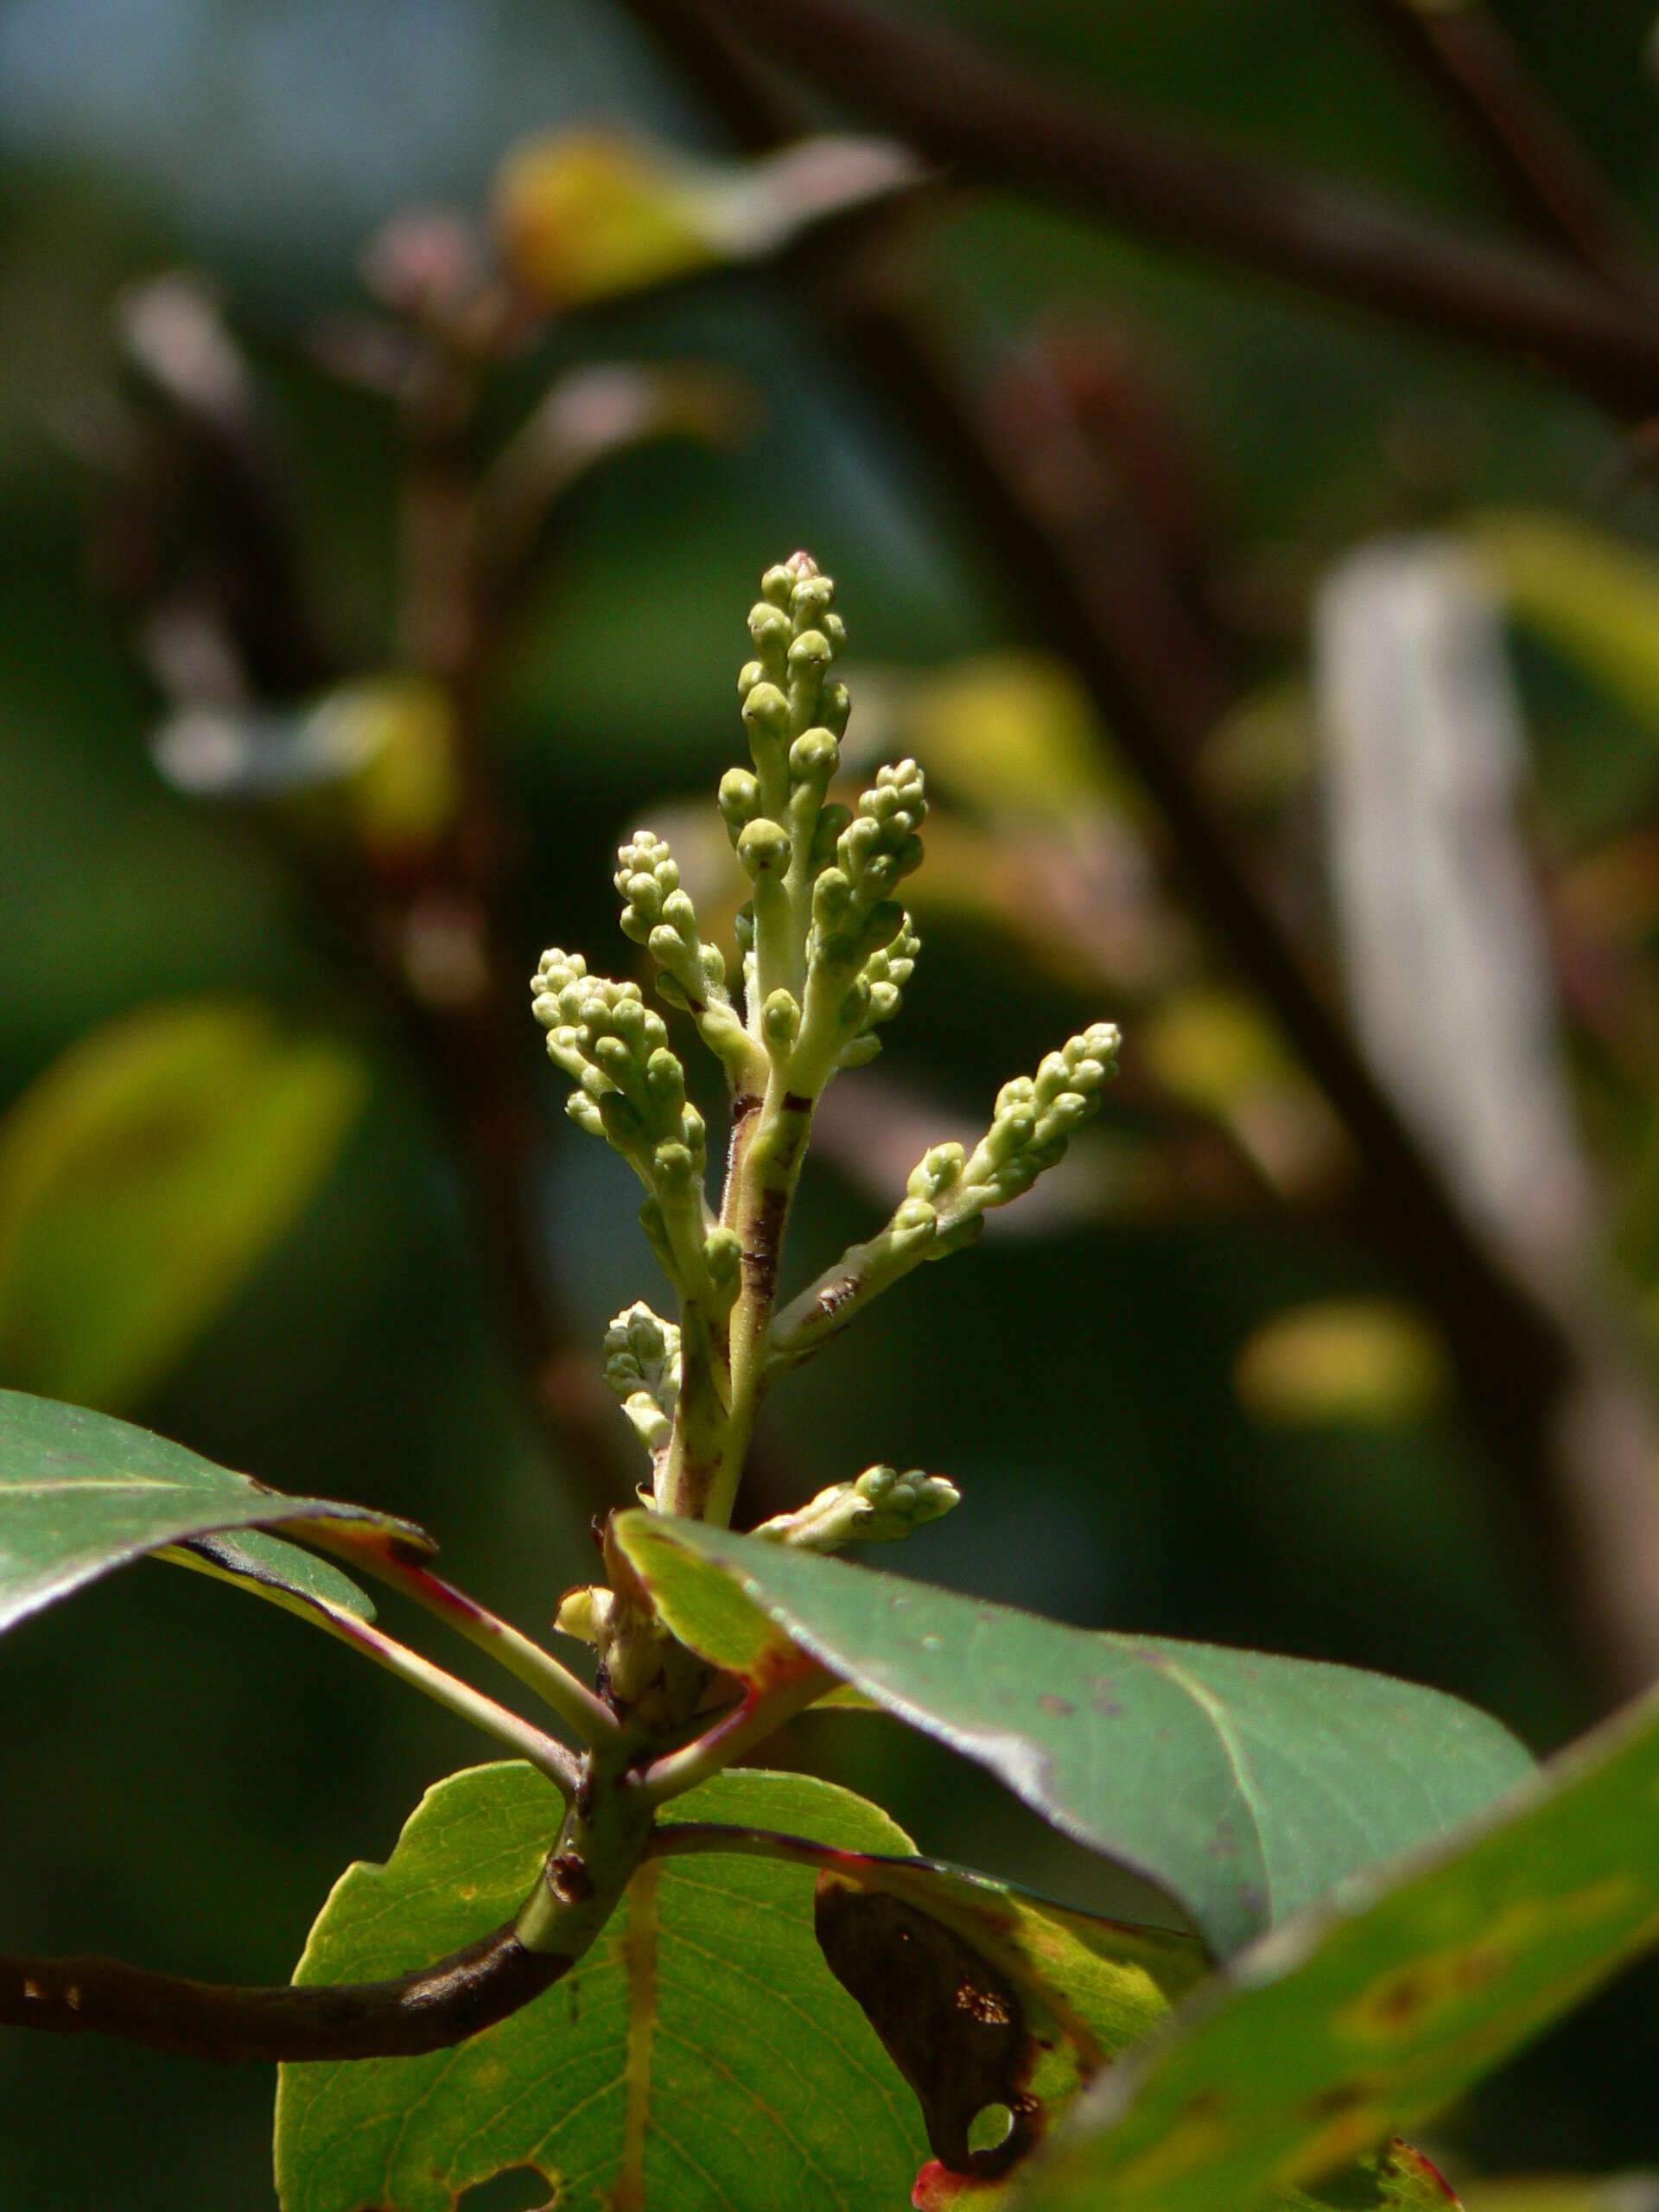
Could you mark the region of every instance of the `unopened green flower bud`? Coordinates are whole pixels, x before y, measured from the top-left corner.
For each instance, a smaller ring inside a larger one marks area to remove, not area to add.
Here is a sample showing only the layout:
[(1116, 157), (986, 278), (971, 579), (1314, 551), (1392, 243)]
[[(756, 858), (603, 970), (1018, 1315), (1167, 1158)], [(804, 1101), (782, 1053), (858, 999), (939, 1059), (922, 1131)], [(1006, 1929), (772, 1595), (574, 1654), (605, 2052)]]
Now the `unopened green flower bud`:
[(742, 830), (760, 814), (761, 802), (759, 781), (751, 771), (734, 766), (723, 775), (718, 790), (717, 804), (734, 842)]
[(953, 1186), (961, 1176), (966, 1156), (963, 1146), (955, 1141), (931, 1146), (909, 1176), (906, 1186), (908, 1193), (913, 1198), (936, 1201)]
[(702, 1244), (703, 1258), (716, 1294), (723, 1299), (734, 1298), (741, 1284), (742, 1243), (737, 1233), (728, 1228), (719, 1227), (711, 1231)]
[(762, 1010), (762, 1029), (768, 1045), (778, 1050), (786, 1050), (793, 1042), (799, 1030), (801, 1014), (799, 1003), (786, 988), (778, 988), (768, 995)]
[(868, 1469), (855, 1482), (831, 1485), (804, 1505), (760, 1524), (753, 1533), (764, 1539), (796, 1548), (829, 1554), (855, 1541), (897, 1541), (950, 1510), (960, 1500), (960, 1492), (947, 1478), (913, 1470), (902, 1474), (889, 1466)]
[(753, 686), (742, 703), (742, 717), (753, 741), (767, 741), (780, 745), (789, 735), (790, 709), (785, 693), (772, 682), (762, 682)]
[(854, 898), (853, 886), (848, 875), (839, 868), (827, 868), (816, 880), (813, 895), (813, 917), (815, 924), (821, 930), (835, 930), (851, 908)]
[(811, 575), (804, 575), (798, 579), (791, 593), (790, 607), (792, 623), (798, 633), (804, 633), (815, 626), (821, 626), (826, 618), (834, 598), (834, 585), (832, 580), (818, 573), (815, 568)]
[(830, 639), (820, 629), (806, 629), (795, 637), (788, 647), (787, 662), (791, 675), (808, 669), (825, 670), (834, 658), (834, 649)]
[(789, 614), (764, 599), (751, 608), (748, 619), (748, 629), (760, 658), (766, 667), (775, 667), (785, 659), (791, 639), (791, 626)]
[(787, 760), (791, 781), (810, 783), (826, 787), (839, 768), (840, 751), (836, 739), (828, 728), (817, 726), (804, 732), (791, 746)]
[(739, 861), (753, 880), (766, 874), (780, 874), (787, 867), (791, 849), (788, 833), (779, 823), (762, 816), (749, 823), (737, 839), (736, 849)]
[(602, 1650), (609, 1637), (615, 1600), (612, 1591), (602, 1586), (580, 1586), (564, 1593), (553, 1624), (558, 1631)]

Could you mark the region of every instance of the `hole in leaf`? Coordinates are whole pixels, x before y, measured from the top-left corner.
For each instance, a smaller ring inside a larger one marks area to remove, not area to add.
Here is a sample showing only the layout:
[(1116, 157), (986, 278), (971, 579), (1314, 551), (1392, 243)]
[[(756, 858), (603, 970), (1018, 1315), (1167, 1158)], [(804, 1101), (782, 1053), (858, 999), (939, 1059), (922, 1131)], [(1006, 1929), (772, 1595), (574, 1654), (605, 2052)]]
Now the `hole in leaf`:
[(456, 2212), (544, 2212), (554, 2202), (554, 2193), (545, 2175), (526, 2164), (505, 2170), (468, 2189), (457, 2202)]
[(993, 2150), (1006, 2141), (1014, 2126), (1014, 2115), (1007, 2105), (994, 2102), (983, 2106), (969, 2123), (966, 2138), (970, 2152), (976, 2152)]

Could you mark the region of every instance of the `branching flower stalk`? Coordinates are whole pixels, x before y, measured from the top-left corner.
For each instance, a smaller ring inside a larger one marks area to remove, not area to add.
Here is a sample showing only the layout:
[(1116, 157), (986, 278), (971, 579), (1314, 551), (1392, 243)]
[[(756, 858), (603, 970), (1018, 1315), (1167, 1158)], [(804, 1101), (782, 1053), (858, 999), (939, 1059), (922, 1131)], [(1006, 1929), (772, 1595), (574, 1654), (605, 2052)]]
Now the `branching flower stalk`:
[[(649, 954), (658, 998), (689, 1018), (728, 1076), (731, 1132), (719, 1205), (708, 1194), (706, 1132), (664, 1020), (637, 982), (591, 975), (582, 956), (550, 949), (533, 978), (533, 1008), (555, 1063), (572, 1079), (571, 1118), (618, 1151), (645, 1186), (640, 1221), (678, 1300), (675, 1322), (636, 1302), (607, 1332), (605, 1370), (650, 1468), (643, 1500), (659, 1514), (728, 1524), (764, 1394), (912, 1267), (958, 1249), (1064, 1154), (1071, 1133), (1095, 1109), (1116, 1051), (1116, 1030), (1096, 1024), (1004, 1088), (980, 1144), (931, 1147), (889, 1222), (779, 1312), (775, 1300), (785, 1232), (816, 1107), (834, 1076), (874, 1057), (920, 950), (898, 890), (922, 860), (924, 776), (912, 760), (885, 766), (851, 806), (834, 798), (849, 700), (832, 671), (846, 642), (830, 579), (800, 552), (765, 573), (739, 686), (753, 766), (727, 772), (718, 804), (753, 894), (739, 916), (737, 991), (721, 950), (705, 940), (668, 846), (644, 830), (621, 847), (616, 874), (625, 933)], [(392, 1981), (264, 1990), (219, 1988), (97, 1959), (0, 1959), (0, 2023), (67, 2033), (102, 2032), (211, 2056), (311, 2059), (397, 2055), (456, 2044), (532, 1999), (587, 1954), (643, 1863), (658, 1848), (800, 1851), (797, 1841), (747, 1830), (662, 1828), (658, 1809), (721, 1770), (833, 1686), (831, 1674), (810, 1661), (735, 1688), (670, 1633), (607, 1525), (602, 1533), (607, 1582), (568, 1594), (556, 1624), (599, 1652), (597, 1693), (540, 1647), (387, 1542), (322, 1523), (304, 1532), (386, 1581), (457, 1631), (538, 1696), (577, 1739), (573, 1750), (354, 1615), (298, 1591), (264, 1589), (533, 1762), (565, 1794), (567, 1808), (535, 1888), (513, 1921), (463, 1950)], [(753, 1533), (769, 1542), (819, 1552), (903, 1537), (959, 1502), (944, 1477), (876, 1465), (766, 1522)]]
[[(728, 1079), (731, 1135), (719, 1205), (706, 1190), (707, 1136), (664, 1020), (638, 983), (591, 975), (582, 957), (556, 948), (543, 955), (531, 989), (551, 1058), (572, 1078), (571, 1118), (612, 1143), (645, 1185), (641, 1223), (679, 1301), (677, 1323), (638, 1303), (618, 1317), (607, 1337), (607, 1376), (651, 1462), (647, 1501), (657, 1512), (728, 1524), (759, 1411), (771, 1382), (812, 1353), (903, 1273), (970, 1242), (988, 1209), (1015, 1198), (1063, 1154), (1069, 1135), (1094, 1109), (1116, 1052), (1116, 1030), (1096, 1024), (1001, 1090), (989, 1131), (970, 1154), (956, 1144), (928, 1150), (890, 1222), (779, 1313), (775, 1301), (785, 1232), (817, 1102), (836, 1073), (873, 1059), (912, 974), (920, 942), (897, 893), (922, 861), (925, 778), (910, 759), (884, 767), (852, 805), (834, 797), (850, 700), (834, 671), (846, 643), (832, 582), (805, 552), (767, 570), (747, 622), (753, 650), (737, 684), (752, 765), (725, 773), (717, 804), (753, 894), (738, 915), (736, 988), (722, 951), (705, 939), (669, 846), (646, 829), (621, 846), (615, 878), (624, 933), (649, 953), (659, 999), (689, 1015)], [(681, 1730), (707, 1686), (708, 1672), (676, 1649), (626, 1567), (607, 1548), (612, 1582), (567, 1598), (558, 1624), (599, 1649), (602, 1688), (626, 1726)], [(766, 1537), (825, 1551), (861, 1538), (895, 1539), (955, 1504), (957, 1493), (944, 1478), (876, 1468), (764, 1526)], [(710, 1761), (685, 1747), (670, 1772), (701, 1775)]]

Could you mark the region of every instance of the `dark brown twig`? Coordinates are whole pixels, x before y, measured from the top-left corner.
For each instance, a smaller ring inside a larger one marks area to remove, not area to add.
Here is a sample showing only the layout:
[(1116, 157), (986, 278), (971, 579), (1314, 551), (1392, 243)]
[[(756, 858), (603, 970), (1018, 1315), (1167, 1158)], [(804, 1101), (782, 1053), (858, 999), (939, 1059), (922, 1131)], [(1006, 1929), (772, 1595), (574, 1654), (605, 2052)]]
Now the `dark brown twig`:
[(41, 1960), (0, 1956), (0, 2024), (64, 2034), (101, 2034), (176, 2054), (223, 2061), (315, 2061), (415, 2055), (454, 2045), (519, 2010), (562, 1978), (573, 1962), (563, 1955), (528, 1951), (508, 1923), (430, 1966), (387, 1980), (323, 1986), (240, 1986), (212, 1984), (152, 1972), (98, 1955)]
[(922, 153), (969, 177), (1047, 196), (1173, 245), (1202, 251), (1426, 328), (1478, 342), (1541, 365), (1617, 410), (1645, 412), (1659, 405), (1659, 326), (1561, 259), (1413, 218), (1369, 195), (1239, 154), (1195, 134), (1147, 126), (948, 36), (842, 0), (638, 0), (639, 11), (659, 29), (674, 15), (724, 39), (734, 31), (909, 141)]
[(1613, 287), (1654, 302), (1656, 278), (1649, 252), (1629, 211), (1592, 154), (1567, 122), (1498, 19), (1481, 0), (1459, 0), (1448, 6), (1428, 0), (1359, 0), (1363, 11), (1403, 52), (1459, 116), (1525, 211)]

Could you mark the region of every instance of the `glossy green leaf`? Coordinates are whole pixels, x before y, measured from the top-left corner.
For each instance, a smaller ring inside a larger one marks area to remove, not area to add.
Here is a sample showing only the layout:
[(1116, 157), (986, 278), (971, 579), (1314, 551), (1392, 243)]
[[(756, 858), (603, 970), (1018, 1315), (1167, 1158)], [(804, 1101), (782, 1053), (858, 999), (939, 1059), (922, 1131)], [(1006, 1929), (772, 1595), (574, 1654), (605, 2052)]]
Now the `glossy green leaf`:
[[(86, 1409), (10, 1391), (0, 1391), (0, 1630), (68, 1594), (91, 1580), (143, 1554), (221, 1531), (328, 1521), (370, 1521), (424, 1551), (430, 1541), (410, 1525), (361, 1507), (282, 1494), (139, 1427)], [(240, 1554), (242, 1573), (298, 1577), (301, 1555), (284, 1546), (283, 1560)], [(332, 1589), (332, 1571), (307, 1560), (313, 1579), (308, 1592), (360, 1613), (365, 1601), (348, 1582), (344, 1600)]]
[(192, 1001), (143, 1007), (83, 1039), (40, 1077), (0, 1123), (0, 1375), (13, 1384), (106, 1407), (130, 1406), (192, 1343), (309, 1203), (362, 1107), (367, 1084), (359, 1062), (334, 1043), (286, 1037), (263, 1008), (230, 1002)]
[(157, 1557), (267, 1596), (281, 1593), (371, 1622), (375, 1618), (375, 1608), (367, 1593), (340, 1570), (296, 1545), (258, 1530), (207, 1534), (180, 1546), (166, 1548)]
[(1522, 1783), (1491, 1816), (1452, 1845), (1346, 1883), (1333, 1901), (1263, 1938), (1194, 1996), (1160, 2032), (1089, 2095), (1032, 2174), (1027, 2212), (1245, 2212), (1276, 2183), (1311, 2182), (1368, 2144), (1430, 2117), (1659, 1936), (1659, 1694), (1652, 1694)]
[[(900, 2212), (926, 2147), (915, 2104), (857, 2006), (829, 1974), (813, 1935), (811, 1869), (769, 1859), (720, 1857), (658, 1862), (637, 1878), (623, 1908), (579, 1968), (530, 2006), (459, 2048), (423, 2057), (281, 2069), (275, 2156), (283, 2212), (448, 2212), (467, 2187), (526, 2164), (546, 2177), (561, 2212), (604, 2212), (645, 2204), (655, 2212)], [(337, 1884), (314, 1929), (296, 1979), (314, 1983), (391, 1974), (453, 1949), (509, 1917), (531, 1887), (561, 1817), (558, 1796), (526, 1765), (505, 1763), (456, 1774), (427, 1792), (385, 1866), (353, 1866)], [(908, 1840), (883, 1815), (849, 1793), (805, 1777), (744, 1771), (722, 1775), (682, 1802), (697, 1817), (776, 1828), (856, 1851), (907, 1852)]]
[(1082, 1630), (717, 1529), (632, 1511), (614, 1524), (618, 1538), (676, 1632), (716, 1663), (754, 1674), (769, 1640), (796, 1645), (908, 1722), (982, 1763), (1058, 1828), (1148, 1875), (1176, 1899), (1218, 1955), (1225, 1955), (1363, 1865), (1447, 1833), (1531, 1768), (1526, 1751), (1497, 1722), (1438, 1692), (1351, 1669), (1174, 1641)]

